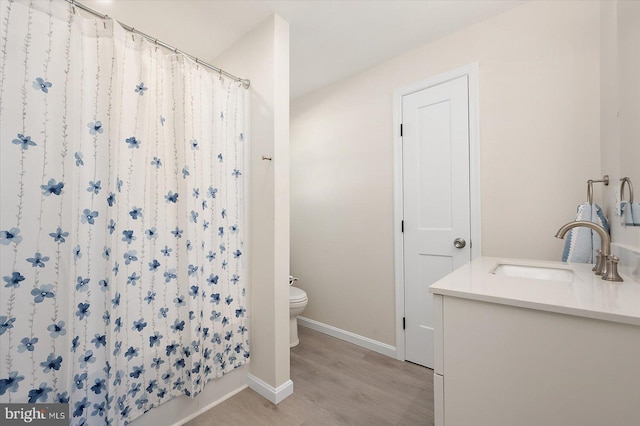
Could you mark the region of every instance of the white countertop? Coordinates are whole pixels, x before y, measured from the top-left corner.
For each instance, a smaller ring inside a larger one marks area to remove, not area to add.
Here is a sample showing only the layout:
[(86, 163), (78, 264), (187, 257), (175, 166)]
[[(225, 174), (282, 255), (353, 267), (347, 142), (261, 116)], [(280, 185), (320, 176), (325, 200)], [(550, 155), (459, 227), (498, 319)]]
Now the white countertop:
[[(430, 292), (443, 295), (559, 313), (630, 324), (640, 326), (640, 283), (628, 276), (621, 274), (625, 282), (606, 282), (591, 272), (592, 265), (530, 260), (489, 257), (480, 257), (456, 270), (430, 286)], [(572, 282), (553, 281), (496, 275), (490, 273), (498, 263), (550, 267), (571, 268), (574, 273)]]

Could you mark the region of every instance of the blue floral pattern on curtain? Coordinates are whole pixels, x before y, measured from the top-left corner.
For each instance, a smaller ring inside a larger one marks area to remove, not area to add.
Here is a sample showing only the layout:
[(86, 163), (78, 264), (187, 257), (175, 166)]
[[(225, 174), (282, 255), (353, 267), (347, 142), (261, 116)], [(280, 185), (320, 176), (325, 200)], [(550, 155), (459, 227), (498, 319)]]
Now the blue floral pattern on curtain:
[(244, 89), (182, 56), (169, 54), (141, 37), (126, 32), (111, 20), (88, 19), (63, 1), (2, 2), (0, 85), (0, 175), (2, 188), (0, 214), (0, 402), (69, 402), (72, 424), (124, 424), (177, 395), (197, 396), (207, 382), (248, 362), (249, 349), (245, 303), (246, 275), (244, 264)]

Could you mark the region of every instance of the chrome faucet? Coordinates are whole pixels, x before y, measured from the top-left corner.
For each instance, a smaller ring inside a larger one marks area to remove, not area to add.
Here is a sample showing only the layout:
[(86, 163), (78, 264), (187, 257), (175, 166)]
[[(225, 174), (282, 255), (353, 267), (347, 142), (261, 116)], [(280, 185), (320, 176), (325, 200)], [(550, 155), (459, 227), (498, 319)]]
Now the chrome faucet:
[(602, 275), (602, 280), (622, 282), (623, 280), (618, 273), (617, 266), (619, 258), (611, 254), (611, 240), (609, 235), (603, 227), (595, 223), (587, 221), (573, 221), (562, 226), (557, 232), (555, 237), (563, 239), (568, 231), (573, 228), (580, 227), (586, 227), (592, 229), (600, 236), (602, 249), (598, 251), (598, 258), (594, 270), (596, 275)]

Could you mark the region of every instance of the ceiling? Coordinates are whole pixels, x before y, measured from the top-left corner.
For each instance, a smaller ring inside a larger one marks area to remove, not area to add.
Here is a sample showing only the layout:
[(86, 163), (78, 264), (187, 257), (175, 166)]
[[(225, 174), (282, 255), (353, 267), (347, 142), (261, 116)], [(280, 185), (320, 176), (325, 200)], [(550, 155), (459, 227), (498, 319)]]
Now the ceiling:
[(290, 23), (291, 87), (291, 98), (296, 98), (422, 45), (521, 4), (527, 0), (313, 0), (270, 1), (262, 0), (78, 0), (84, 4), (214, 65), (215, 58), (271, 14), (277, 13)]

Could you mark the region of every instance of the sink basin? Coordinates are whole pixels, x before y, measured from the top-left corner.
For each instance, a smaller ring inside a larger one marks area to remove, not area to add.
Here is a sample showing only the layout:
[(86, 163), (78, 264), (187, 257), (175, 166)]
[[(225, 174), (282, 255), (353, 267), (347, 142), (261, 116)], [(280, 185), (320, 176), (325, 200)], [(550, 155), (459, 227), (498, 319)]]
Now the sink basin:
[(516, 264), (504, 263), (498, 263), (491, 273), (496, 275), (543, 280), (570, 282), (573, 280), (573, 270), (558, 267), (540, 266)]

